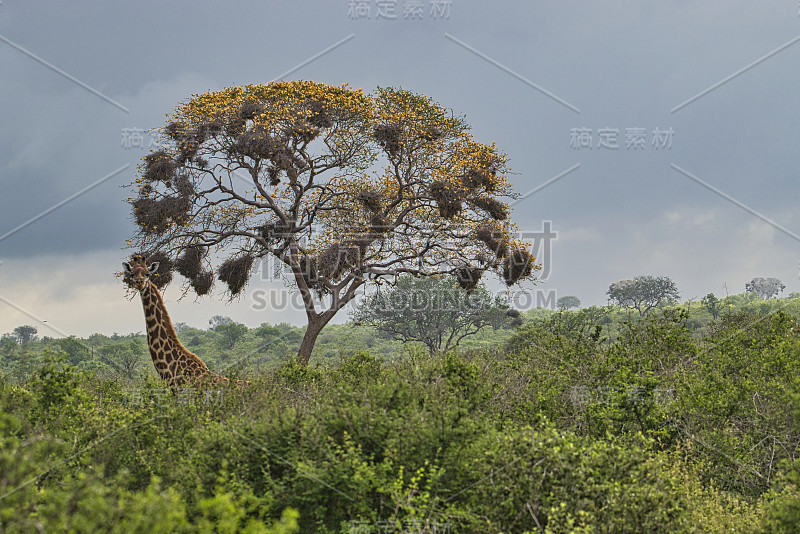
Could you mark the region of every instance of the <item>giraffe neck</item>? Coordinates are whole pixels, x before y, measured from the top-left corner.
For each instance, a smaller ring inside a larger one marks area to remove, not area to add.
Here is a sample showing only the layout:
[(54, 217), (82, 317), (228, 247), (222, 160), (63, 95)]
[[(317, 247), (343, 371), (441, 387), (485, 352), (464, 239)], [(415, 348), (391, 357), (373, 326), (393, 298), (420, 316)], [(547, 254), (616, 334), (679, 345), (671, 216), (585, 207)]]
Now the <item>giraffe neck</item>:
[(166, 310), (164, 302), (156, 287), (152, 282), (148, 282), (144, 289), (140, 292), (146, 320), (148, 347), (156, 369), (160, 376), (171, 385), (180, 384), (191, 378), (195, 378), (209, 373), (208, 367), (201, 360), (182, 345), (179, 340)]

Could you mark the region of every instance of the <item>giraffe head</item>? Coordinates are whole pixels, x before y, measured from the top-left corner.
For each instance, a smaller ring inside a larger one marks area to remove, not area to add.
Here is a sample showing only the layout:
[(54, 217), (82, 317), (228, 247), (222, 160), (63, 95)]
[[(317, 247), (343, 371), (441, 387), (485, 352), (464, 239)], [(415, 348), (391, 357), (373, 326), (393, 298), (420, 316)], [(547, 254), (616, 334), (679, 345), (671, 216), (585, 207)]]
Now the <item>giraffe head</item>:
[(156, 274), (159, 268), (159, 262), (148, 263), (143, 255), (134, 255), (129, 262), (123, 262), (124, 274), (124, 281), (131, 287), (141, 292), (147, 285), (152, 275)]

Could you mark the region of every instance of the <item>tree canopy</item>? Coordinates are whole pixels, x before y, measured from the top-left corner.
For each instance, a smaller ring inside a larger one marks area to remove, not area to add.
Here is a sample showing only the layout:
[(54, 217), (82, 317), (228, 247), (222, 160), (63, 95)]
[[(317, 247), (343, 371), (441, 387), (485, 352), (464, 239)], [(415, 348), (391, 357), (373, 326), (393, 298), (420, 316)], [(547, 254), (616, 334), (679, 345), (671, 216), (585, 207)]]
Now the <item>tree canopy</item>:
[(520, 313), (510, 308), (507, 300), (501, 297), (494, 297), (482, 284), (470, 291), (465, 290), (451, 277), (416, 277), (405, 275), (391, 289), (379, 292), (362, 301), (352, 315), (355, 322), (375, 327), (385, 335), (401, 341), (418, 341), (424, 344), (432, 354), (441, 354), (457, 347), (461, 341), (487, 327), (496, 328), (509, 325)]
[(135, 197), (129, 198), (137, 228), (128, 245), (160, 261), (159, 284), (168, 284), (174, 271), (182, 275), (197, 295), (209, 294), (216, 279), (224, 283), (231, 298), (242, 293), (249, 280), (255, 260), (269, 256), (277, 261), (287, 281), (300, 291), (309, 326), (298, 354), (301, 362), (306, 364), (319, 332), (365, 283), (391, 284), (403, 273), (418, 275), (455, 274), (463, 288), (474, 288), (485, 271), (493, 271), (509, 285), (535, 277), (534, 258), (510, 221), (507, 200), (515, 197), (507, 177), (507, 156), (494, 145), (477, 142), (470, 134), (466, 122), (428, 97), (395, 88), (378, 88), (372, 95), (349, 88), (304, 81), (250, 85), (197, 95), (177, 107), (162, 130), (164, 147), (144, 157)]
[(609, 287), (607, 294), (612, 301), (625, 308), (636, 309), (642, 317), (651, 309), (663, 306), (678, 299), (680, 295), (674, 282), (668, 276), (638, 276), (633, 279), (627, 279), (612, 283)]
[(752, 292), (758, 294), (761, 298), (766, 299), (776, 296), (785, 289), (785, 285), (778, 279), (774, 278), (769, 278), (757, 277), (752, 279), (749, 283), (746, 283), (745, 288), (747, 292)]
[(29, 325), (22, 325), (17, 327), (13, 330), (12, 334), (15, 340), (20, 344), (24, 344), (36, 340), (37, 338), (38, 331), (36, 327)]
[(561, 311), (565, 311), (574, 308), (579, 308), (581, 304), (580, 299), (575, 296), (564, 296), (557, 299), (556, 305), (557, 309)]

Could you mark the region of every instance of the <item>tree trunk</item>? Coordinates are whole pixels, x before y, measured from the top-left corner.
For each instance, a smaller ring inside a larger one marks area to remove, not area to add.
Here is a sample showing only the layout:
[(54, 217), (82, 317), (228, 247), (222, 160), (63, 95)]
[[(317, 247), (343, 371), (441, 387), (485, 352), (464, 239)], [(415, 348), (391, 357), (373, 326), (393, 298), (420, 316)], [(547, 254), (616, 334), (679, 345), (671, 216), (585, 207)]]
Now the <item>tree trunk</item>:
[(307, 366), (315, 343), (319, 334), (325, 325), (329, 322), (330, 318), (324, 318), (319, 316), (315, 318), (308, 317), (308, 325), (298, 351), (298, 361), (303, 367)]

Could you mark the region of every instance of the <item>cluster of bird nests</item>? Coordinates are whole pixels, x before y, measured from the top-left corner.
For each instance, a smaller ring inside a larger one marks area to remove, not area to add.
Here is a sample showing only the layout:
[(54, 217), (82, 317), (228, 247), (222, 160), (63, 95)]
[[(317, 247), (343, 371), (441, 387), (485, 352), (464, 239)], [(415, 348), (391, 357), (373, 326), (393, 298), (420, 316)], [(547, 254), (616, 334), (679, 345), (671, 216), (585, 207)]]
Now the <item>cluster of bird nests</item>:
[(383, 208), (383, 201), (381, 192), (369, 189), (363, 189), (357, 196), (357, 200), (369, 211), (373, 213), (379, 213)]
[(495, 192), (498, 184), (497, 175), (498, 168), (497, 167), (499, 160), (491, 155), (484, 154), (478, 157), (477, 161), (459, 177), (462, 184), (466, 189), (473, 190), (477, 190), (482, 189), (489, 193)]
[(291, 182), (295, 182), (300, 171), (305, 167), (305, 163), (287, 147), (287, 137), (276, 137), (271, 134), (268, 127), (264, 125), (257, 125), (251, 130), (245, 131), (238, 136), (230, 148), (231, 152), (256, 160), (266, 160), (272, 163), (267, 169), (270, 185), (276, 186), (280, 181), (280, 172), (284, 171)]
[[(365, 189), (360, 191), (356, 198), (370, 214), (370, 228), (367, 235), (372, 236), (371, 242), (379, 236), (391, 230), (392, 225), (386, 215), (382, 212), (384, 208), (383, 203), (384, 200), (381, 192), (369, 189)], [(370, 244), (366, 243), (367, 247)]]
[(172, 181), (178, 166), (174, 161), (171, 155), (164, 150), (157, 150), (145, 156), (145, 168), (143, 176), (144, 180), (148, 182), (162, 182), (166, 183)]
[(252, 119), (264, 112), (264, 107), (261, 103), (253, 101), (246, 101), (233, 113), (229, 115), (223, 127), (224, 132), (231, 137), (236, 137), (242, 134), (245, 130), (247, 121)]
[(317, 280), (319, 276), (318, 274), (316, 260), (315, 258), (303, 255), (299, 259), (299, 265), (302, 272), (307, 281), (311, 282)]
[(259, 102), (253, 101), (246, 101), (241, 105), (237, 111), (236, 115), (241, 119), (246, 120), (252, 120), (257, 116), (264, 112), (265, 109), (263, 104)]
[(502, 230), (495, 225), (487, 223), (478, 227), (475, 232), (475, 236), (477, 240), (485, 244), (489, 250), (493, 251), (497, 258), (503, 261), (502, 277), (509, 287), (532, 272), (533, 266), (533, 258), (527, 250), (521, 249), (510, 250), (508, 242)]
[(381, 125), (374, 128), (373, 132), (373, 136), (376, 141), (392, 158), (396, 156), (401, 146), (401, 136), (403, 132), (402, 128), (398, 125)]
[(333, 126), (333, 121), (327, 108), (322, 102), (317, 101), (312, 103), (308, 106), (311, 113), (307, 120), (313, 126), (319, 128), (329, 128)]
[(467, 291), (472, 291), (477, 287), (484, 272), (484, 269), (475, 267), (463, 267), (455, 270), (454, 274), (459, 285), (463, 289)]
[(315, 258), (303, 255), (299, 259), (299, 266), (308, 287), (316, 292), (319, 298), (329, 292), (319, 274), (317, 267), (317, 262)]
[(392, 229), (392, 224), (388, 218), (384, 215), (380, 213), (376, 213), (371, 215), (370, 222), (371, 224), (370, 228), (369, 233), (377, 237), (379, 235), (388, 232)]
[(462, 199), (463, 191), (454, 184), (443, 180), (436, 180), (429, 185), (429, 192), (434, 201), (436, 202), (441, 216), (449, 219), (454, 217), (460, 213), (462, 209)]
[(194, 196), (195, 192), (195, 188), (188, 173), (182, 170), (179, 165), (171, 155), (164, 150), (158, 150), (144, 157), (145, 164), (143, 174), (143, 178), (146, 183), (143, 187), (143, 192), (148, 193), (153, 190), (151, 184), (157, 182), (164, 183), (168, 188), (172, 188), (181, 195), (190, 198)]
[(206, 295), (211, 289), (213, 285), (213, 273), (209, 270), (203, 269), (203, 259), (205, 255), (205, 250), (201, 247), (196, 246), (185, 249), (182, 255), (178, 257), (175, 263), (175, 270), (184, 277), (190, 280), (191, 286), (198, 296)]
[(504, 258), (508, 252), (508, 243), (502, 230), (493, 224), (483, 224), (477, 228), (475, 233), (476, 239), (484, 243), (488, 249), (495, 253), (498, 258)]
[(212, 119), (200, 123), (195, 130), (191, 130), (184, 124), (177, 122), (172, 122), (165, 127), (164, 131), (170, 138), (179, 143), (193, 135), (196, 140), (203, 142), (207, 139), (220, 133), (225, 129), (223, 123), (216, 119)]
[(173, 188), (178, 194), (186, 199), (193, 200), (196, 196), (196, 191), (195, 186), (189, 174), (186, 170), (179, 170), (176, 174), (174, 179)]
[(178, 122), (172, 122), (165, 127), (164, 132), (176, 143), (178, 150), (176, 160), (181, 163), (188, 161), (195, 161), (202, 166), (207, 163), (202, 158), (198, 159), (197, 154), (201, 145), (211, 137), (215, 136), (223, 131), (223, 124), (215, 120), (200, 123), (195, 129), (188, 129), (186, 125)]
[(497, 182), (496, 177), (496, 169), (492, 166), (485, 166), (479, 163), (479, 166), (469, 169), (459, 177), (462, 184), (466, 189), (473, 190), (482, 189), (490, 193), (496, 189)]
[(312, 124), (306, 117), (296, 117), (294, 121), (287, 127), (284, 130), (285, 135), (289, 137), (295, 138), (299, 141), (305, 143), (309, 143), (319, 135), (320, 129)]
[[(171, 155), (164, 150), (159, 150), (151, 153), (144, 158), (143, 178), (145, 182), (139, 191), (140, 195), (132, 204), (135, 220), (144, 233), (160, 235), (164, 233), (172, 223), (183, 224), (189, 219), (192, 206), (196, 196), (195, 186), (188, 172), (179, 168), (178, 164)], [(168, 188), (173, 190), (174, 194), (163, 194), (156, 197), (151, 196), (154, 190), (153, 184), (160, 181)]]
[(291, 235), (281, 223), (277, 222), (270, 222), (254, 228), (254, 231), (269, 245), (274, 245), (287, 238)]
[(443, 180), (436, 180), (430, 184), (428, 189), (431, 197), (436, 203), (442, 217), (450, 219), (459, 214), (462, 210), (464, 201), (488, 213), (492, 219), (500, 221), (507, 219), (508, 213), (506, 206), (500, 201), (488, 196), (481, 196), (475, 191), (470, 190), (464, 186), (464, 182), (456, 183)]
[(510, 286), (531, 273), (533, 266), (533, 258), (529, 252), (522, 249), (514, 251), (505, 258), (503, 265), (503, 277), (507, 286)]
[(325, 278), (332, 280), (340, 277), (346, 269), (357, 266), (362, 254), (362, 248), (357, 244), (350, 245), (339, 243), (333, 243), (319, 254), (316, 260), (317, 269), (319, 274)]
[(441, 138), (443, 134), (441, 130), (435, 127), (429, 127), (421, 130), (419, 134), (419, 138), (431, 142), (435, 141)]
[[(394, 124), (376, 126), (373, 130), (373, 137), (376, 141), (386, 152), (392, 158), (396, 157), (402, 145), (404, 131), (401, 125)], [(443, 137), (443, 132), (439, 129), (435, 127), (427, 127), (420, 130), (416, 133), (417, 138), (430, 142), (435, 141)], [(412, 137), (415, 134), (408, 134)]]
[(165, 196), (159, 199), (144, 196), (138, 198), (132, 203), (135, 220), (145, 234), (162, 235), (172, 223), (183, 224), (188, 220), (192, 205), (192, 201), (182, 196)]
[(475, 206), (487, 212), (494, 220), (502, 221), (508, 218), (508, 212), (506, 206), (495, 198), (483, 196), (479, 196), (471, 199), (471, 203)]
[(237, 256), (230, 258), (221, 264), (218, 270), (218, 279), (227, 284), (229, 291), (232, 296), (238, 295), (244, 288), (249, 278), (255, 257), (251, 254), (242, 254)]
[(232, 148), (236, 153), (255, 159), (270, 159), (280, 150), (284, 148), (284, 143), (273, 137), (265, 125), (258, 125), (251, 130), (244, 132), (236, 138)]

